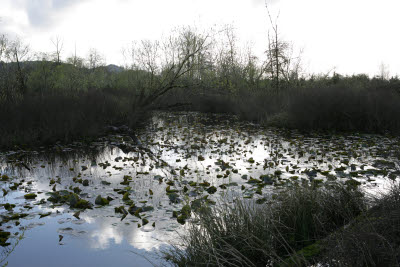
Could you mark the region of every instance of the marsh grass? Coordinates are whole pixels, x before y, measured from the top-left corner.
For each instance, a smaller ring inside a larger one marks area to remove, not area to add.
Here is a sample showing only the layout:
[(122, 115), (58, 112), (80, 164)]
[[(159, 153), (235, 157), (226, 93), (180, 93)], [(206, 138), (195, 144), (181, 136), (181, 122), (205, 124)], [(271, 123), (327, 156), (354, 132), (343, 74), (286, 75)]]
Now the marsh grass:
[(373, 201), (373, 207), (353, 221), (346, 227), (328, 236), (322, 243), (325, 249), (321, 262), (329, 265), (352, 266), (400, 266), (400, 183), (395, 183), (388, 193), (375, 197)]
[(318, 188), (307, 186), (288, 188), (281, 192), (272, 196), (267, 202), (261, 205), (251, 201), (237, 200), (232, 207), (228, 205), (211, 208), (204, 208), (196, 214), (195, 219), (199, 224), (191, 224), (186, 235), (182, 237), (182, 244), (164, 252), (164, 258), (178, 266), (250, 266), (307, 265), (316, 262), (324, 251), (320, 248), (319, 241), (325, 238), (331, 233), (342, 227), (367, 210), (367, 200), (360, 191), (348, 188), (341, 185), (333, 185), (328, 188)]
[(266, 82), (266, 87), (257, 89), (249, 87), (235, 88), (230, 91), (212, 88), (192, 88), (184, 90), (177, 90), (161, 99), (159, 107), (173, 105), (177, 103), (191, 103), (182, 107), (182, 109), (209, 112), (228, 113), (238, 115), (243, 119), (257, 122), (266, 125), (298, 129), (306, 131), (343, 132), (386, 133), (400, 134), (400, 82), (397, 78), (390, 81), (360, 76), (323, 78), (306, 80), (277, 90), (271, 87)]
[(29, 146), (52, 144), (58, 141), (64, 142), (79, 141), (95, 138), (104, 134), (106, 125), (127, 125), (134, 126), (141, 119), (145, 119), (140, 115), (138, 110), (134, 110), (134, 100), (130, 93), (119, 90), (91, 90), (93, 91), (70, 92), (40, 95), (36, 94), (28, 95), (16, 102), (9, 103), (5, 102), (0, 105), (0, 123), (2, 126), (0, 129), (0, 147), (7, 148), (12, 148), (16, 145), (20, 147)]
[(347, 131), (358, 131), (372, 133), (382, 133), (387, 132), (400, 133), (400, 93), (393, 88), (381, 87), (373, 87), (358, 89), (352, 88), (345, 84), (338, 84), (340, 85), (327, 86), (319, 88), (310, 88), (293, 91), (290, 97), (291, 99), (287, 110), (290, 126), (294, 128), (301, 129)]

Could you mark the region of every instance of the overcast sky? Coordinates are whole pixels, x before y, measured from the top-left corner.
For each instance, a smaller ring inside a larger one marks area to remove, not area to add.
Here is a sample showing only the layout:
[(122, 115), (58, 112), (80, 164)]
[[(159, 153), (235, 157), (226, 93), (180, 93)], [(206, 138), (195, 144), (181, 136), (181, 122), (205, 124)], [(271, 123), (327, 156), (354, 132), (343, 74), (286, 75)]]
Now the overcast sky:
[[(78, 55), (85, 56), (90, 47), (97, 48), (106, 58), (107, 63), (122, 64), (121, 49), (132, 41), (144, 39), (158, 39), (163, 35), (167, 35), (172, 28), (184, 25), (197, 25), (204, 28), (214, 25), (234, 24), (239, 38), (244, 42), (252, 42), (258, 55), (265, 50), (269, 23), (264, 0), (81, 0), (0, 0), (0, 33), (18, 35), (29, 44), (34, 51), (48, 52), (52, 50), (51, 38), (58, 35), (64, 39), (64, 58), (73, 52), (76, 43)], [(381, 63), (388, 65), (392, 75), (400, 73), (400, 15), (400, 0), (269, 0), (272, 15), (280, 12), (279, 25), (283, 38), (294, 43), (297, 48), (304, 50), (303, 57), (304, 66), (309, 73), (323, 73), (335, 68), (337, 72), (347, 74), (360, 73), (377, 74)]]

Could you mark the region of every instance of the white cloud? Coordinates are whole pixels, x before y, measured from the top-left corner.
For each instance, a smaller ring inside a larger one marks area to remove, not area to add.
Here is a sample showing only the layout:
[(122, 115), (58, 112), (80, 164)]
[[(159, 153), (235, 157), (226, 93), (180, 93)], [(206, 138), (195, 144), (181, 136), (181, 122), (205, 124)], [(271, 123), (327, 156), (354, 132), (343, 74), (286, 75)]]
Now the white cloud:
[[(256, 51), (262, 52), (266, 46), (266, 39), (268, 28), (268, 20), (264, 0), (146, 0), (83, 0), (0, 0), (0, 32), (19, 34), (29, 42), (34, 50), (47, 51), (52, 49), (50, 38), (56, 35), (62, 36), (65, 41), (65, 56), (72, 52), (76, 42), (79, 54), (84, 56), (90, 47), (94, 47), (106, 55), (108, 63), (120, 63), (122, 47), (134, 40), (160, 38), (176, 26), (196, 24), (204, 28), (213, 25), (234, 24), (240, 38), (252, 42)], [(400, 8), (400, 2), (396, 0), (383, 0), (378, 2), (373, 0), (332, 0), (328, 1), (312, 0), (267, 0), (270, 5), (270, 12), (276, 15), (280, 11), (279, 25), (281, 37), (304, 49), (304, 61), (308, 64), (310, 72), (324, 72), (336, 66), (339, 72), (352, 74), (362, 72), (373, 74), (377, 72), (379, 65), (382, 61), (390, 66), (391, 73), (400, 73), (399, 49), (400, 43), (396, 33), (400, 18), (396, 13)]]
[(21, 10), (25, 11), (29, 21), (29, 24), (33, 27), (48, 27), (53, 26), (56, 22), (58, 18), (66, 9), (84, 1), (80, 0), (11, 0), (3, 0), (9, 3), (17, 10)]

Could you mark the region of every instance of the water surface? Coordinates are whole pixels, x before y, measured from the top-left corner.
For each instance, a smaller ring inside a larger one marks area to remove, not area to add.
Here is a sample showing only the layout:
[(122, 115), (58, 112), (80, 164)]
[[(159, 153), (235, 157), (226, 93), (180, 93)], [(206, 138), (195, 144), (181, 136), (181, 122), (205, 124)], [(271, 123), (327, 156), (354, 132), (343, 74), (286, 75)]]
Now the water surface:
[[(222, 200), (228, 203), (239, 197), (261, 202), (273, 192), (289, 186), (305, 183), (319, 185), (336, 182), (358, 185), (371, 192), (383, 190), (400, 177), (400, 139), (388, 136), (351, 134), (347, 135), (304, 135), (296, 131), (266, 128), (225, 115), (209, 115), (194, 113), (155, 113), (146, 128), (137, 133), (142, 146), (133, 143), (129, 137), (121, 135), (110, 136), (88, 145), (77, 142), (68, 146), (59, 145), (34, 151), (10, 151), (2, 153), (0, 173), (5, 177), (0, 183), (3, 190), (2, 204), (15, 204), (15, 208), (0, 207), (1, 230), (11, 232), (10, 245), (1, 249), (3, 259), (13, 247), (22, 232), (24, 237), (6, 259), (10, 266), (150, 266), (167, 264), (157, 257), (158, 252), (178, 240), (179, 235), (184, 233), (185, 227), (172, 215), (196, 200), (217, 205)], [(92, 209), (80, 209), (71, 207), (70, 203), (53, 202), (48, 200), (53, 194), (74, 194), (92, 204)], [(110, 200), (108, 205), (96, 205), (96, 199), (99, 195)], [(125, 215), (114, 209), (122, 206), (129, 212)], [(33, 199), (24, 199), (29, 192), (38, 195)], [(146, 211), (134, 213), (139, 207)], [(27, 216), (18, 219), (19, 215)]]

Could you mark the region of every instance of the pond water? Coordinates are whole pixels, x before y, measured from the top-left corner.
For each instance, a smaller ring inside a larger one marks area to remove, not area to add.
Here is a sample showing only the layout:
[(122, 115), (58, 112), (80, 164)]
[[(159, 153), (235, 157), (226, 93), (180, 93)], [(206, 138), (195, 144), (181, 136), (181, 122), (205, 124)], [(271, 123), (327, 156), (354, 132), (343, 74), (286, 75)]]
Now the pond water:
[(2, 191), (0, 214), (1, 223), (0, 228), (0, 265), (8, 261), (8, 266), (159, 266), (165, 264), (158, 255), (159, 251), (167, 248), (171, 242), (176, 242), (190, 219), (181, 216), (182, 206), (202, 203), (218, 205), (219, 201), (230, 202), (239, 197), (256, 201), (260, 203), (275, 190), (301, 183), (313, 183), (321, 186), (326, 183), (339, 182), (354, 186), (360, 186), (371, 192), (384, 189), (400, 176), (400, 139), (395, 137), (374, 135), (304, 135), (296, 131), (266, 128), (225, 115), (210, 115), (195, 113), (172, 113), (160, 112), (154, 114), (147, 126), (136, 134), (142, 143), (133, 142), (131, 137), (120, 135), (109, 136), (90, 144), (74, 143), (68, 146), (59, 145), (34, 151), (10, 151), (1, 153), (0, 184)]

